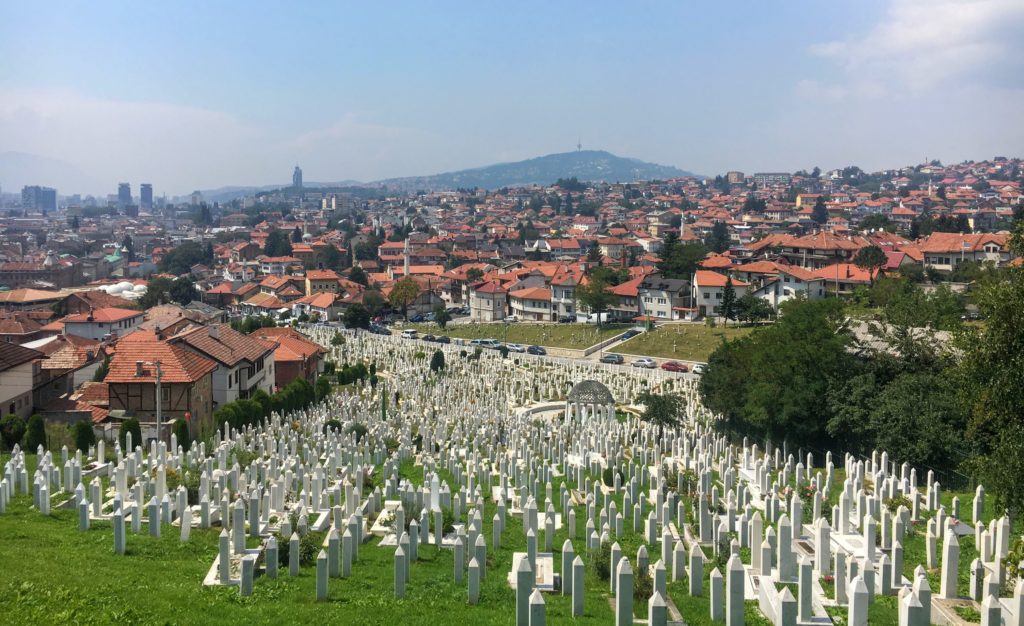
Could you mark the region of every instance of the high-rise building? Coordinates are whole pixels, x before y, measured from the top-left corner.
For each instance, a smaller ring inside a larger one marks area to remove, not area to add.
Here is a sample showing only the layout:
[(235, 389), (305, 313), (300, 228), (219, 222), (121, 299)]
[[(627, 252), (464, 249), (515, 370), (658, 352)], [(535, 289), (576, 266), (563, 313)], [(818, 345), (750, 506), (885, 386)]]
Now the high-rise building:
[(740, 184), (744, 182), (745, 178), (743, 172), (737, 171), (729, 171), (726, 176), (728, 184)]
[(117, 202), (119, 207), (122, 208), (132, 204), (132, 199), (130, 183), (119, 183), (118, 188)]
[(292, 179), (293, 187), (298, 188), (302, 188), (303, 184), (302, 175), (302, 171), (300, 167), (296, 166), (294, 170)]
[(24, 186), (22, 192), (22, 207), (31, 210), (40, 210), (44, 213), (48, 211), (56, 211), (57, 207), (57, 191), (53, 188), (45, 187), (37, 186)]
[(148, 183), (142, 183), (140, 186), (140, 204), (142, 209), (149, 210), (153, 209), (153, 196), (152, 185)]

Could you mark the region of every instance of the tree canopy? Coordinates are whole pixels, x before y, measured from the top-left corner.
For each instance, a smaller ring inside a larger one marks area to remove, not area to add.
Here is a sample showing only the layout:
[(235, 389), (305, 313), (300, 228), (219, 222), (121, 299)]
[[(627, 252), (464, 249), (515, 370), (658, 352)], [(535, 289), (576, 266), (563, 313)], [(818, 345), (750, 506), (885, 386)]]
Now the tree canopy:
[(699, 264), (705, 257), (707, 251), (703, 245), (698, 243), (684, 244), (680, 242), (678, 234), (670, 232), (666, 237), (659, 253), (659, 260), (657, 266), (659, 273), (666, 278), (683, 279), (691, 279)]

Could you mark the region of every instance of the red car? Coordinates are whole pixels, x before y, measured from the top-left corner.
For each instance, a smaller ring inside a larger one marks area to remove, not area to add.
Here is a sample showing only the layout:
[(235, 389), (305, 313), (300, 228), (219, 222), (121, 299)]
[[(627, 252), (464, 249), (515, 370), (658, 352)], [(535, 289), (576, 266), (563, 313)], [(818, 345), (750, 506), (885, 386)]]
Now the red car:
[(689, 370), (685, 364), (675, 361), (666, 361), (661, 365), (661, 369), (672, 372), (686, 372)]

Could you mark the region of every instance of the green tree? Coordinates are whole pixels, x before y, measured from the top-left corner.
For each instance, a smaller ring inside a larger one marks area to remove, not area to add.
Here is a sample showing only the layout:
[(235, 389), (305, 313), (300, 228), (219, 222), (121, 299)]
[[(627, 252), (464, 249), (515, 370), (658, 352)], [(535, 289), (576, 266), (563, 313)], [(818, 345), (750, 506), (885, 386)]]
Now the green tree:
[(264, 254), (270, 257), (284, 257), (291, 256), (292, 252), (292, 248), (291, 243), (286, 232), (278, 230), (272, 230), (265, 241)]
[(130, 235), (126, 234), (122, 240), (122, 248), (126, 249), (125, 257), (128, 262), (135, 261), (135, 257), (134, 246), (133, 241)]
[(14, 445), (19, 444), (22, 440), (25, 434), (26, 426), (24, 420), (16, 414), (11, 413), (0, 419), (0, 440), (2, 440), (4, 447), (8, 449), (13, 449)]
[(438, 349), (433, 352), (430, 363), (430, 368), (431, 372), (436, 373), (445, 369), (445, 359), (443, 351)]
[(358, 303), (353, 303), (346, 308), (343, 315), (343, 322), (346, 328), (365, 329), (369, 328), (371, 316), (366, 307)]
[(736, 319), (736, 293), (732, 281), (731, 276), (727, 276), (725, 285), (723, 289), (722, 298), (721, 302), (718, 307), (719, 315), (724, 318), (727, 324), (730, 319)]
[(303, 238), (303, 234), (301, 229), (297, 225), (293, 230), (291, 234), (291, 243), (301, 243)]
[(472, 284), (479, 282), (483, 278), (484, 274), (483, 270), (477, 267), (469, 268), (466, 273), (467, 283)]
[(715, 221), (713, 226), (705, 241), (707, 248), (716, 253), (722, 253), (728, 250), (730, 246), (730, 236), (727, 224), (722, 221)]
[(386, 305), (387, 302), (381, 292), (372, 288), (364, 292), (363, 297), (363, 304), (372, 317), (381, 313)]
[(33, 414), (29, 419), (27, 423), (27, 430), (25, 436), (25, 443), (24, 448), (27, 453), (35, 453), (40, 445), (45, 450), (47, 447), (47, 441), (44, 418), (38, 414)]
[(578, 285), (574, 291), (574, 299), (587, 308), (591, 314), (596, 314), (598, 328), (602, 323), (602, 315), (618, 298), (612, 293), (609, 283), (599, 272), (590, 276), (588, 280)]
[(151, 308), (160, 304), (169, 302), (172, 300), (170, 292), (173, 281), (165, 277), (155, 277), (148, 281), (146, 291), (139, 300), (139, 304), (145, 309)]
[(418, 283), (410, 277), (405, 277), (395, 282), (388, 296), (389, 301), (393, 307), (400, 308), (407, 319), (407, 307), (412, 304), (419, 296), (420, 292), (420, 288)]
[(639, 402), (644, 405), (644, 412), (640, 415), (640, 420), (656, 425), (659, 430), (659, 436), (665, 427), (672, 428), (678, 426), (685, 413), (686, 402), (682, 396), (675, 394), (657, 394), (644, 390), (638, 397)]
[(829, 218), (829, 214), (823, 196), (819, 196), (816, 201), (811, 214), (811, 219), (819, 225), (823, 225), (827, 223)]
[(172, 434), (174, 434), (177, 442), (182, 448), (186, 452), (191, 448), (191, 440), (188, 422), (182, 418), (177, 418), (172, 425)]
[[(134, 450), (135, 447), (143, 446), (143, 442), (140, 422), (135, 418), (130, 418), (123, 421), (119, 427), (118, 438), (121, 448), (126, 454)], [(132, 450), (127, 450), (126, 439), (126, 433), (131, 433), (132, 437)]]
[[(1012, 267), (1005, 271), (1001, 280), (994, 280), (981, 285), (975, 296), (976, 303), (986, 321), (983, 327), (967, 327), (956, 344), (963, 354), (958, 381), (962, 399), (970, 409), (970, 420), (967, 435), (978, 455), (967, 465), (972, 473), (994, 497), (997, 511), (1007, 509), (1015, 519), (1024, 511), (1024, 426), (1024, 368), (1019, 366), (1024, 342), (1024, 272), (1021, 267)], [(1024, 224), (1018, 224), (1011, 239), (1011, 249), (1018, 255), (1023, 254)]]
[(591, 242), (587, 249), (586, 258), (587, 262), (594, 264), (598, 264), (601, 263), (602, 255), (600, 248), (596, 240)]
[(766, 319), (770, 318), (773, 312), (771, 305), (764, 299), (756, 297), (752, 293), (748, 292), (736, 300), (734, 307), (735, 318), (743, 322), (750, 324)]
[(666, 278), (683, 279), (687, 280), (691, 279), (699, 264), (705, 257), (707, 250), (702, 244), (695, 243), (682, 245), (676, 232), (671, 232), (666, 236), (659, 254), (659, 260), (656, 266), (659, 273)]
[(85, 453), (89, 450), (89, 447), (95, 445), (96, 441), (96, 435), (89, 420), (83, 420), (75, 423), (72, 429), (74, 441), (77, 449)]
[(172, 300), (183, 306), (188, 304), (194, 300), (197, 292), (196, 291), (195, 283), (189, 275), (183, 275), (175, 279), (172, 283), (169, 290), (169, 295)]
[(884, 251), (879, 247), (875, 245), (871, 245), (860, 249), (855, 256), (853, 260), (855, 265), (859, 268), (868, 272), (872, 284), (874, 283), (876, 272), (886, 264), (888, 260)]
[(111, 356), (106, 356), (100, 365), (95, 372), (92, 378), (92, 382), (102, 382), (105, 378), (109, 370), (109, 365), (111, 360)]
[(368, 286), (369, 282), (369, 278), (361, 266), (357, 265), (353, 265), (348, 275), (348, 279), (363, 286)]
[(331, 382), (327, 376), (321, 376), (317, 378), (315, 386), (315, 396), (317, 401), (320, 401), (326, 398), (331, 394), (332, 390)]
[(438, 305), (434, 310), (434, 321), (439, 325), (442, 330), (445, 330), (448, 322), (452, 319), (451, 315), (443, 305)]
[(178, 276), (190, 273), (193, 265), (209, 262), (203, 245), (198, 242), (191, 241), (176, 246), (164, 255), (159, 265), (161, 271)]

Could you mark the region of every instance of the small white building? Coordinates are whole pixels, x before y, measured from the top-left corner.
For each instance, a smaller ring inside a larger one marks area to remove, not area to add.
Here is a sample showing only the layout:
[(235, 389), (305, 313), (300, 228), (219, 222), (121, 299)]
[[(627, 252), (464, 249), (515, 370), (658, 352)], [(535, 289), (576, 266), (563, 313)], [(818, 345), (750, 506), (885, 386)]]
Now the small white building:
[(120, 308), (106, 307), (68, 316), (64, 320), (64, 334), (73, 335), (99, 341), (123, 336), (130, 333), (144, 321), (146, 312)]
[[(698, 270), (695, 274), (693, 284), (693, 304), (700, 316), (720, 316), (719, 308), (722, 302), (728, 277), (715, 271), (705, 270)], [(732, 279), (732, 288), (737, 299), (743, 296), (747, 291), (749, 284), (737, 279)]]

